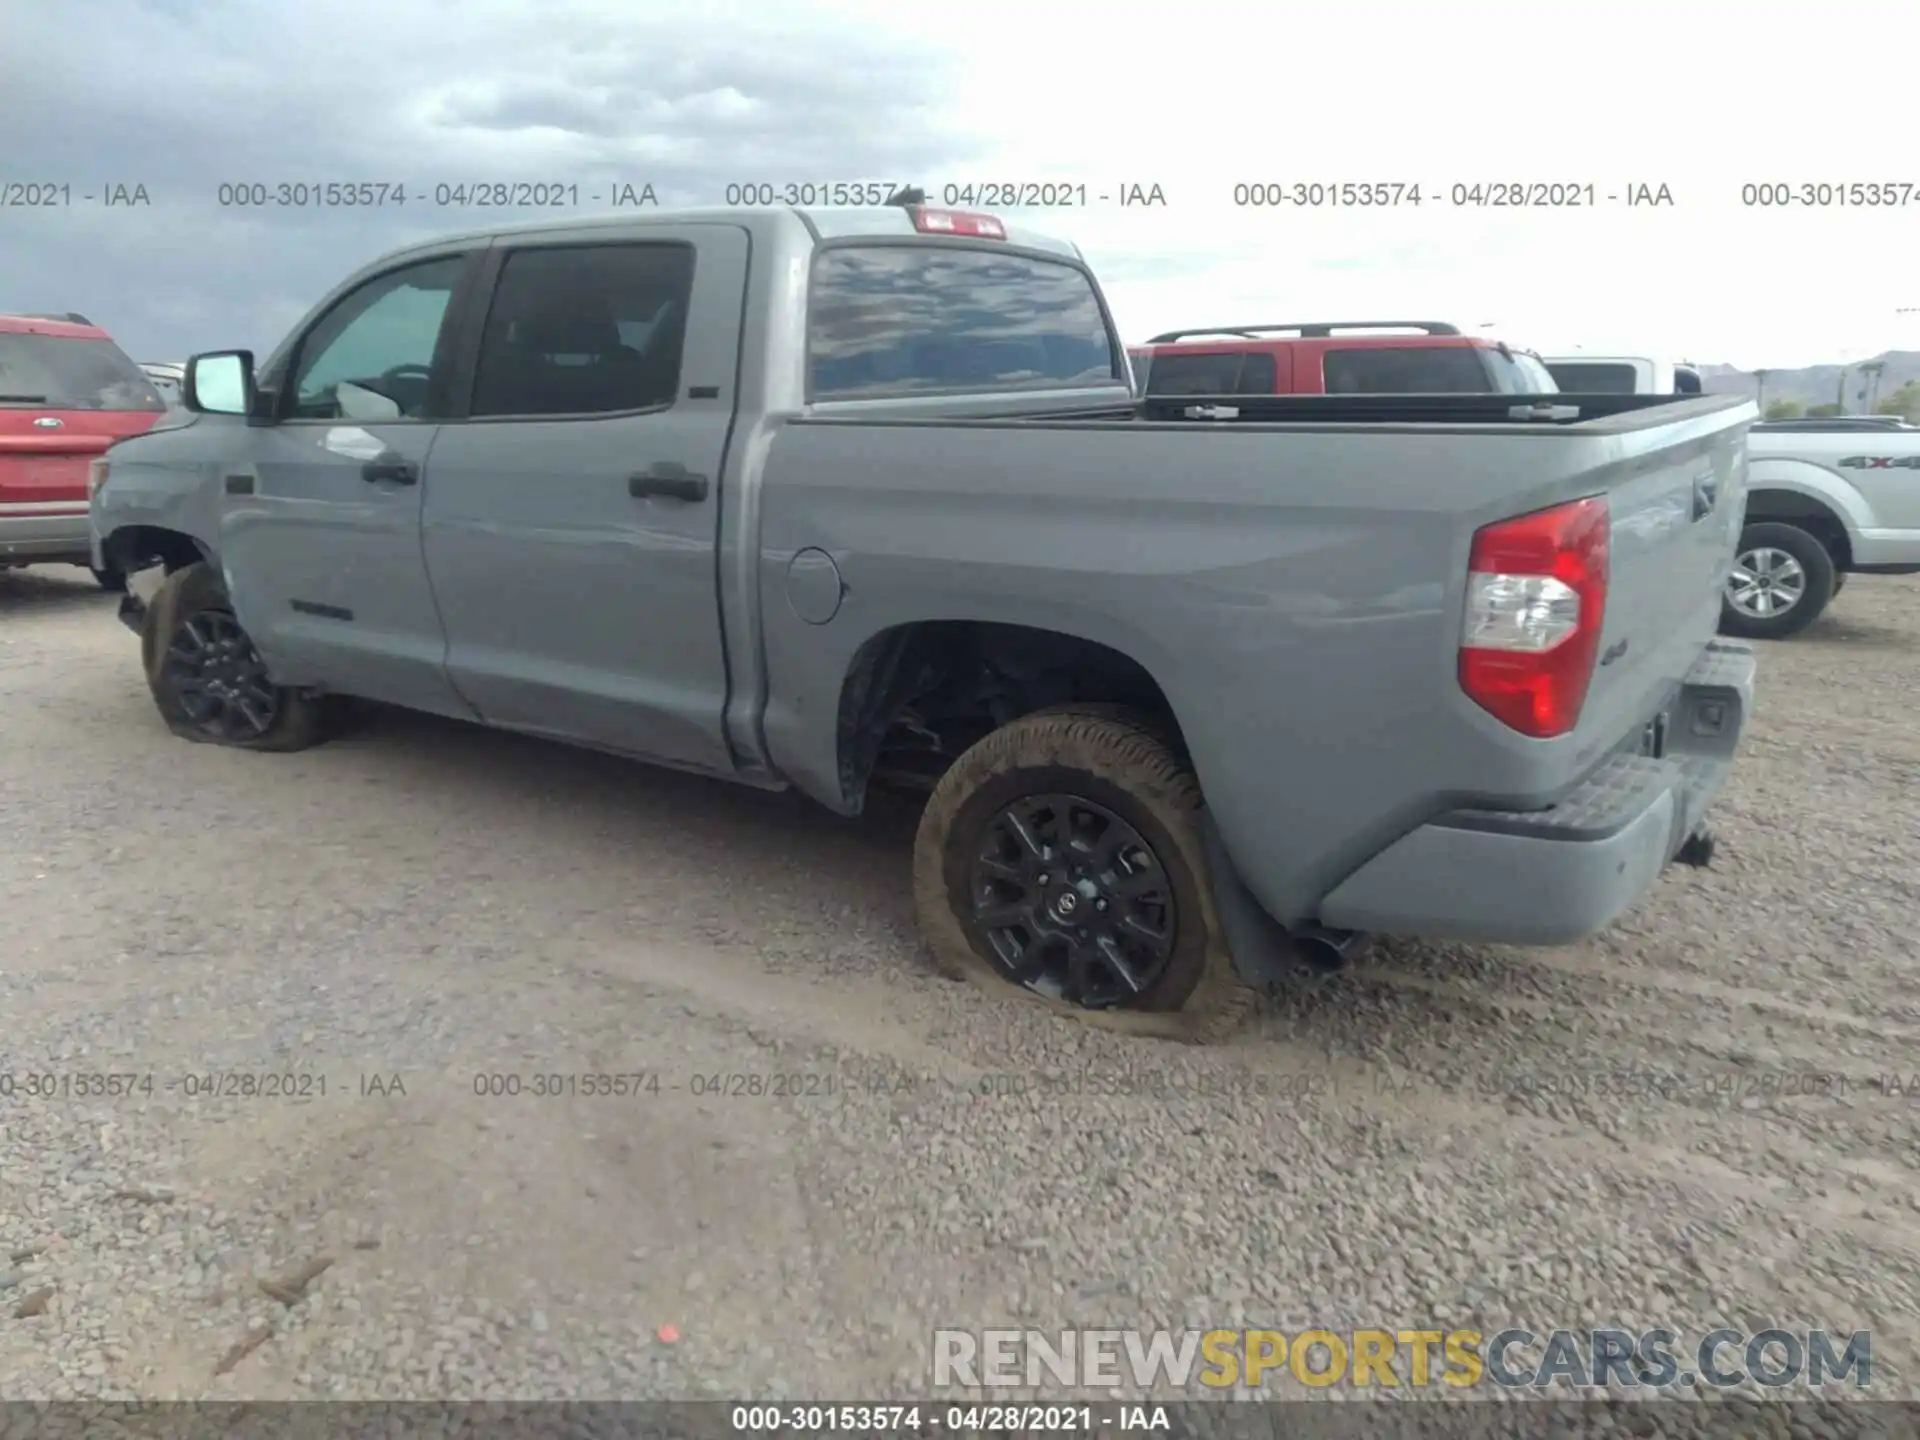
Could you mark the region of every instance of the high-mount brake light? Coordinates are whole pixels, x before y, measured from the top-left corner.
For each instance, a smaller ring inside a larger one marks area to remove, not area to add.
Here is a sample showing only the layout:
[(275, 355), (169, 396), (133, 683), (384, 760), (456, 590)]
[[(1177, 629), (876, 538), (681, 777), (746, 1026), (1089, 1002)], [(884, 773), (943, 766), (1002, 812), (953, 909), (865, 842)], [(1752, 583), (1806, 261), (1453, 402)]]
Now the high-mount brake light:
[(912, 213), (916, 230), (921, 233), (1004, 240), (1008, 237), (1004, 224), (996, 217), (976, 213), (914, 207)]
[(1609, 576), (1610, 516), (1606, 498), (1600, 495), (1485, 526), (1473, 536), (1459, 662), (1459, 681), (1466, 694), (1485, 710), (1519, 733), (1542, 739), (1565, 735), (1576, 727), (1592, 679), (1603, 624)]

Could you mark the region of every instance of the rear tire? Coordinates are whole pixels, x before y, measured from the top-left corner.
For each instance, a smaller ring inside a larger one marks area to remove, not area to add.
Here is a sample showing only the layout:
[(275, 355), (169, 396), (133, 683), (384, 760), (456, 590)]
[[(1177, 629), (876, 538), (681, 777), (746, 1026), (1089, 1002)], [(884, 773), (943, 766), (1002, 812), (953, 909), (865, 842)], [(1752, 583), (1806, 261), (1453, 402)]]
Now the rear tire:
[(1822, 614), (1836, 590), (1836, 573), (1831, 555), (1816, 536), (1796, 526), (1780, 522), (1760, 522), (1745, 526), (1738, 543), (1735, 566), (1723, 596), (1721, 633), (1752, 639), (1782, 639), (1802, 631)]
[(1238, 977), (1213, 900), (1200, 828), (1203, 806), (1197, 778), (1145, 720), (1103, 707), (1068, 708), (1030, 714), (992, 733), (963, 754), (937, 784), (920, 824), (915, 847), (915, 903), (921, 930), (941, 971), (1003, 996), (1020, 997), (1100, 1028), (1202, 1044), (1223, 1038), (1239, 1026), (1258, 998)]
[(142, 654), (154, 703), (171, 730), (184, 739), (258, 751), (289, 752), (307, 748), (328, 736), (331, 716), (326, 699), (275, 685), (266, 677), (264, 665), (239, 623), (214, 571), (202, 562), (170, 573), (146, 609), (142, 633)]

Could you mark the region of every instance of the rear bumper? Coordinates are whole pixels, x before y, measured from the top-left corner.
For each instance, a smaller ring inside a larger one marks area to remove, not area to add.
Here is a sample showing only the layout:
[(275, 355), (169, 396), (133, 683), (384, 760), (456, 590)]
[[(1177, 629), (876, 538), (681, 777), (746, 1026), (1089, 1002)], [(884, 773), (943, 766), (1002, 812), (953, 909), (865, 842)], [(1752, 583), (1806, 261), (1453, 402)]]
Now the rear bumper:
[(0, 507), (0, 563), (64, 561), (77, 564), (91, 564), (92, 547), (87, 504), (81, 501), (77, 504), (40, 504)]
[(1322, 924), (1357, 931), (1528, 945), (1565, 944), (1599, 931), (1633, 906), (1694, 832), (1728, 776), (1752, 702), (1755, 665), (1750, 645), (1717, 639), (1704, 652), (1674, 698), (1663, 756), (1616, 754), (1549, 810), (1537, 812), (1470, 810), (1450, 812), (1414, 830), (1355, 872), (1322, 901)]

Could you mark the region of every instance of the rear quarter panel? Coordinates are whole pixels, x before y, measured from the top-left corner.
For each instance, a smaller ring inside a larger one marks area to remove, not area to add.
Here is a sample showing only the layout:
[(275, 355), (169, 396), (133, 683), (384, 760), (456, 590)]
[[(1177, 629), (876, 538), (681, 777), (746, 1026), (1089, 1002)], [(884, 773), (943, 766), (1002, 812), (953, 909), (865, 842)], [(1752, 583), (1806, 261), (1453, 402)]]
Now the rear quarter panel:
[[(1276, 918), (1297, 923), (1353, 868), (1413, 825), (1459, 803), (1543, 804), (1603, 759), (1695, 634), (1704, 644), (1718, 596), (1707, 583), (1668, 647), (1646, 647), (1637, 677), (1597, 698), (1575, 735), (1554, 742), (1521, 739), (1468, 701), (1457, 685), (1457, 651), (1469, 541), (1477, 526), (1672, 468), (1672, 446), (1733, 447), (1739, 434), (1726, 414), (1697, 416), (1698, 434), (1597, 423), (1594, 429), (1184, 425), (939, 425), (804, 421), (775, 425), (763, 446), (759, 555), (767, 693), (763, 735), (774, 764), (815, 797), (842, 809), (835, 727), (844, 677), (863, 643), (893, 626), (934, 619), (994, 621), (1055, 629), (1114, 647), (1142, 663), (1170, 699), (1221, 833), (1250, 887)], [(783, 597), (788, 563), (806, 546), (828, 551), (846, 586), (840, 612), (825, 626), (803, 623)]]

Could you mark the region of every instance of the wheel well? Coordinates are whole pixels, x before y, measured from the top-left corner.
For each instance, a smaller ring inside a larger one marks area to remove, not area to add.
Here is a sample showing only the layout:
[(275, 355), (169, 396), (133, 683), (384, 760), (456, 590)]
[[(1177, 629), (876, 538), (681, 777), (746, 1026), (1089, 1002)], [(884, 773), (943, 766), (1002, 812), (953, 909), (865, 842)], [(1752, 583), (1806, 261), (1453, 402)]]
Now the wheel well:
[(103, 542), (104, 557), (112, 567), (129, 574), (158, 563), (163, 565), (168, 574), (189, 565), (211, 559), (199, 542), (182, 532), (154, 526), (127, 526), (114, 530)]
[(1162, 688), (1140, 664), (1111, 646), (1040, 628), (985, 622), (931, 621), (896, 627), (869, 638), (856, 655), (842, 689), (838, 721), (840, 782), (852, 809), (859, 810), (872, 779), (929, 789), (960, 754), (988, 733), (1025, 714), (1064, 703), (1114, 703), (1154, 716), (1177, 742), (1179, 728)]
[(1850, 543), (1845, 526), (1830, 508), (1820, 501), (1794, 491), (1759, 489), (1749, 493), (1745, 514), (1745, 523), (1777, 521), (1790, 524), (1805, 530), (1819, 539), (1832, 557), (1837, 570), (1850, 570), (1852, 563)]

